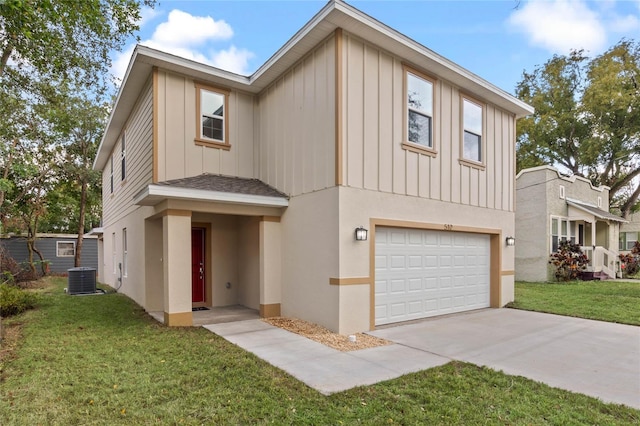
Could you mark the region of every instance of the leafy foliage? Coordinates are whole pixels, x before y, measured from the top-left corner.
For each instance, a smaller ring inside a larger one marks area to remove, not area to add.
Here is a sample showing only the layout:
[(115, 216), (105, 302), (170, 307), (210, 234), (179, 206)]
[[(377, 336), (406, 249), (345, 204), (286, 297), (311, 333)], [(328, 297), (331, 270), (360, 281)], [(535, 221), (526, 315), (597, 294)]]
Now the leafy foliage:
[(634, 276), (640, 272), (640, 242), (636, 241), (630, 253), (624, 254), (620, 254), (619, 257), (621, 261), (621, 265), (624, 277), (630, 277)]
[(37, 296), (31, 292), (23, 290), (15, 286), (2, 283), (4, 284), (0, 284), (0, 316), (5, 317), (16, 315), (30, 309), (34, 308), (37, 302)]
[(553, 265), (556, 269), (555, 274), (556, 279), (560, 281), (569, 281), (578, 279), (580, 272), (584, 271), (589, 262), (587, 257), (582, 251), (579, 245), (566, 240), (560, 242), (557, 251), (551, 254), (549, 263)]
[(640, 197), (640, 186), (636, 178), (640, 175), (640, 43), (623, 40), (602, 54), (590, 60), (581, 49), (573, 52), (566, 56), (555, 56), (531, 73), (525, 72), (516, 90), (517, 97), (534, 106), (535, 112), (532, 116), (519, 120), (517, 127), (517, 170), (547, 164), (560, 166), (574, 174), (590, 179), (594, 185), (605, 185), (610, 187), (610, 205), (621, 210), (623, 216), (627, 216)]

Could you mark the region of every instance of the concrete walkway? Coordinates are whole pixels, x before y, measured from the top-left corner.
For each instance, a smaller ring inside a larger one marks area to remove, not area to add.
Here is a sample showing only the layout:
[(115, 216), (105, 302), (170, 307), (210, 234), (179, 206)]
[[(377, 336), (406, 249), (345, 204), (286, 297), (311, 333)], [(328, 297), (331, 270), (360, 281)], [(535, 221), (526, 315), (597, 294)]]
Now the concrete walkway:
[(486, 366), (508, 374), (519, 375), (557, 387), (640, 409), (640, 327), (631, 326), (509, 309), (491, 309), (425, 320), (419, 322), (380, 329), (368, 334), (394, 341), (393, 345), (350, 352), (341, 352), (257, 320), (204, 326), (206, 328), (287, 372), (322, 393), (327, 394), (398, 377), (408, 373), (443, 365), (452, 360), (458, 360)]

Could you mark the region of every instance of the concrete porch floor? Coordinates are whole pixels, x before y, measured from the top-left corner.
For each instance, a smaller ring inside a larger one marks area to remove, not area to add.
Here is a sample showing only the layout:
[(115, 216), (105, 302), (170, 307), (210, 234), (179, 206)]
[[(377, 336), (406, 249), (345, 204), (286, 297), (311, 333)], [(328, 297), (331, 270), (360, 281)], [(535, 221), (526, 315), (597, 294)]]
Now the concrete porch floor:
[[(208, 310), (193, 311), (193, 326), (201, 326), (209, 324), (216, 324), (256, 319), (260, 318), (258, 311), (239, 305), (232, 305), (234, 306), (216, 307), (209, 307)], [(149, 314), (160, 323), (164, 323), (164, 313), (160, 311), (149, 312)]]

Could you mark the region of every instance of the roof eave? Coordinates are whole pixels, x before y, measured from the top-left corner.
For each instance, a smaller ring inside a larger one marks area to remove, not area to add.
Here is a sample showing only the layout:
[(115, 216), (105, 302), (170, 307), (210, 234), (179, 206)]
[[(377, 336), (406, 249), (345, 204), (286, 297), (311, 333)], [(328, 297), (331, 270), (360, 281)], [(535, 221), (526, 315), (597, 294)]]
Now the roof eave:
[(134, 196), (133, 204), (147, 206), (153, 206), (167, 199), (176, 199), (190, 201), (200, 201), (226, 203), (247, 205), (265, 207), (272, 207), (279, 208), (289, 206), (288, 198), (280, 197), (224, 192), (185, 188), (178, 188), (151, 184)]

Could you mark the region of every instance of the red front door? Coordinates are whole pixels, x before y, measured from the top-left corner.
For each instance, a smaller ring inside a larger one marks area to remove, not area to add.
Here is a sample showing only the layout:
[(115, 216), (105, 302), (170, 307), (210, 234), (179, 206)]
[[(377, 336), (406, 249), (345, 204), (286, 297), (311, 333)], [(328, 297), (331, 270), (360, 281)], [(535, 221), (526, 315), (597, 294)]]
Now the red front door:
[(204, 247), (205, 241), (205, 228), (192, 228), (191, 235), (192, 257), (192, 302), (195, 303), (205, 302), (205, 251)]

